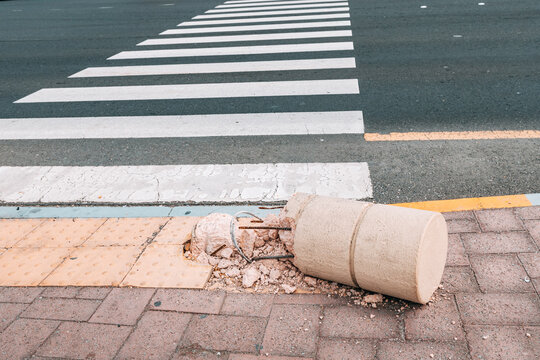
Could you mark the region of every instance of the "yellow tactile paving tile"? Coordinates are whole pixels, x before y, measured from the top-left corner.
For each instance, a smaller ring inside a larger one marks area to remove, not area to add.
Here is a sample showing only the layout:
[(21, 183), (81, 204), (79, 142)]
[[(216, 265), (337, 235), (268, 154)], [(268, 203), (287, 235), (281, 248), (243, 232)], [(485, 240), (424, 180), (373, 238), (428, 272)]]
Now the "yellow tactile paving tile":
[(203, 288), (211, 275), (212, 270), (212, 266), (198, 264), (184, 258), (183, 254), (182, 245), (174, 245), (152, 244), (147, 247), (134, 266), (123, 281), (121, 286), (146, 287), (185, 288)]
[(0, 248), (9, 248), (16, 244), (19, 241), (26, 235), (39, 226), (44, 220), (42, 219), (0, 219), (0, 227), (1, 231), (0, 236)]
[(74, 250), (67, 259), (44, 280), (40, 285), (47, 286), (118, 286), (135, 263), (139, 255), (143, 249), (137, 246), (113, 246), (109, 247), (81, 247)]
[(388, 134), (372, 133), (363, 134), (366, 141), (420, 141), (443, 140), (475, 140), (498, 139), (533, 139), (540, 138), (540, 130), (503, 130), (501, 131), (473, 131), (451, 132), (406, 132), (400, 133), (392, 132)]
[(80, 245), (90, 237), (105, 221), (105, 219), (80, 219), (64, 218), (62, 219), (47, 219), (38, 227), (13, 246), (24, 248), (32, 247), (36, 248), (39, 247), (75, 247)]
[(391, 205), (432, 211), (445, 212), (486, 209), (516, 207), (522, 207), (531, 206), (531, 203), (525, 195), (509, 195), (505, 196), (484, 197), (474, 198), (469, 198), (445, 200), (440, 200), (421, 202), (405, 203), (393, 204)]
[(192, 230), (195, 225), (201, 218), (199, 217), (189, 217), (176, 217), (171, 219), (163, 228), (154, 239), (153, 243), (164, 244), (176, 244), (178, 245), (183, 244), (191, 239)]
[(159, 231), (161, 226), (165, 225), (169, 218), (109, 218), (82, 246), (86, 247), (105, 246), (140, 246), (145, 244), (148, 240), (153, 238)]
[(11, 248), (4, 252), (0, 257), (0, 286), (36, 286), (60, 264), (65, 258), (69, 256), (71, 249), (67, 248)]

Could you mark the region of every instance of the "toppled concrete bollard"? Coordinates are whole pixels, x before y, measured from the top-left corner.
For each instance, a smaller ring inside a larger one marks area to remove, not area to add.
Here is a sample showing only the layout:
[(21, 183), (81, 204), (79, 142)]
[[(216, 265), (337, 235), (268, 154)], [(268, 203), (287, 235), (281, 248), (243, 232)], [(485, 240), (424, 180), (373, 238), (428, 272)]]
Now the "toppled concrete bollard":
[(293, 263), (305, 274), (424, 304), (428, 302), (440, 283), (446, 260), (447, 248), (447, 227), (443, 216), (439, 213), (414, 209), (297, 193), (290, 199), (279, 218), (287, 220), (293, 230), (288, 236), (292, 241)]

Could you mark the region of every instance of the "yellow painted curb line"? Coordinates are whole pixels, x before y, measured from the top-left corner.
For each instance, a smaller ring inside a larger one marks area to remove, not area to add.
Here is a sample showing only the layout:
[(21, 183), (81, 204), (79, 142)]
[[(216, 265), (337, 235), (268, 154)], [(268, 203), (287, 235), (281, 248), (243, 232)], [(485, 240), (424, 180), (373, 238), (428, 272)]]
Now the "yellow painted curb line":
[(491, 209), (517, 207), (525, 207), (532, 206), (531, 202), (524, 194), (519, 195), (496, 196), (488, 197), (464, 198), (460, 199), (442, 200), (392, 204), (391, 205), (411, 208), (441, 212), (447, 212), (471, 210)]
[(445, 140), (476, 140), (499, 139), (536, 139), (540, 138), (540, 130), (511, 130), (509, 131), (473, 131), (451, 132), (405, 132), (401, 133), (397, 132), (392, 132), (388, 134), (372, 133), (365, 133), (363, 138), (367, 141), (422, 141)]

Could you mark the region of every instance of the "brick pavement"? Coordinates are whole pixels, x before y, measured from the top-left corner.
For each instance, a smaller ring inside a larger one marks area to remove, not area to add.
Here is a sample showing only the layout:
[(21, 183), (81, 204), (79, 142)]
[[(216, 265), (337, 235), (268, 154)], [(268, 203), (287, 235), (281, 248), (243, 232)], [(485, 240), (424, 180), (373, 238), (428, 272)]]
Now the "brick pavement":
[(278, 295), (258, 294), (232, 294), (196, 290), (87, 287), (0, 287), (0, 359), (36, 358), (87, 359), (221, 359), (237, 360), (270, 359), (540, 359), (540, 258), (539, 251), (540, 231), (540, 207), (525, 208), (447, 213), (450, 235), (449, 254), (442, 287), (437, 293), (436, 301), (428, 306), (412, 304), (403, 309), (397, 304), (385, 303), (375, 308), (366, 308), (349, 304), (349, 299), (307, 294)]

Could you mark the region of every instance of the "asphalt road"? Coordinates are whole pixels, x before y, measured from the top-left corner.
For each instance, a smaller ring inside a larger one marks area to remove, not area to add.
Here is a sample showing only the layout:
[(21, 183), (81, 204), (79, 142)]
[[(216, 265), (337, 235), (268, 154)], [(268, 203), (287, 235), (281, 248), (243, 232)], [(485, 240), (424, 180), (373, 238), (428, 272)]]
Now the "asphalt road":
[[(121, 51), (137, 49), (136, 44), (205, 12), (224, 1), (159, 1), (125, 0), (121, 1), (14, 0), (0, 2), (0, 118), (206, 114), (260, 112), (363, 110), (366, 132), (502, 130), (540, 130), (540, 4), (535, 0), (515, 1), (507, 0), (491, 1), (480, 7), (477, 1), (451, 0), (441, 3), (437, 1), (350, 0), (352, 29), (357, 67), (353, 69), (252, 73), (149, 76), (126, 78), (67, 78), (86, 67), (108, 65), (107, 58)], [(0, 166), (208, 164), (279, 162), (335, 162), (368, 161), (376, 202), (395, 202), (540, 192), (540, 139), (389, 142), (366, 142), (361, 135), (328, 135), (324, 136), (292, 136), (143, 139), (46, 140), (0, 141)], [(252, 81), (308, 80), (319, 79), (359, 79), (360, 95), (305, 96), (240, 99), (215, 99), (13, 104), (19, 99), (42, 88)], [(201, 58), (199, 62), (295, 59), (302, 55), (271, 55)], [(151, 64), (169, 64), (171, 59), (152, 59)], [(328, 57), (326, 52), (309, 54), (311, 58)], [(116, 65), (130, 65), (131, 60), (117, 60)], [(310, 40), (288, 40), (292, 44), (306, 43)], [(184, 47), (208, 47), (207, 43)], [(348, 56), (334, 51), (331, 56)], [(283, 43), (267, 40), (264, 44)]]

